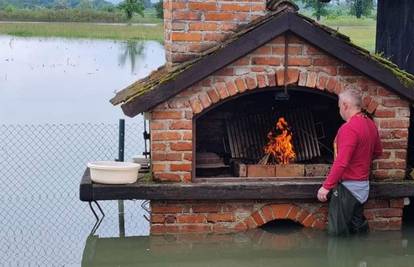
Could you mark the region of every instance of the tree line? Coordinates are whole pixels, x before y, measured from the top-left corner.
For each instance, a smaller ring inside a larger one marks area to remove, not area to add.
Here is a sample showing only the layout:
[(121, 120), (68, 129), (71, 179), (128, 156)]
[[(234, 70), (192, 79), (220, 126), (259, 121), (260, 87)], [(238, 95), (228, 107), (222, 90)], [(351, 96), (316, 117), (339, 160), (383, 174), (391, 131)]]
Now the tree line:
[[(125, 14), (127, 20), (131, 20), (135, 13), (142, 17), (144, 16), (144, 10), (148, 8), (155, 8), (157, 18), (163, 18), (163, 1), (161, 0), (156, 3), (152, 3), (151, 0), (125, 0), (119, 4), (115, 5), (105, 0), (0, 0), (0, 10), (2, 9), (8, 12), (12, 12), (16, 9), (31, 9), (42, 8), (55, 9), (59, 10), (64, 9), (78, 8), (85, 9), (92, 9), (110, 12), (121, 11)], [(359, 18), (373, 14), (376, 9), (377, 0), (294, 0), (300, 7), (302, 11), (309, 12), (319, 21), (324, 16), (331, 16), (351, 15)]]
[[(364, 16), (369, 16), (376, 10), (377, 0), (330, 0), (332, 1), (324, 0), (293, 0), (303, 9), (311, 11), (313, 16), (319, 21), (322, 16), (330, 16), (351, 15), (361, 19)], [(157, 9), (157, 16), (162, 19), (163, 15), (163, 1), (161, 0), (153, 6)]]
[(62, 10), (79, 9), (85, 13), (85, 10), (92, 10), (104, 12), (110, 12), (123, 11), (128, 21), (136, 14), (142, 17), (144, 16), (144, 10), (150, 8), (154, 8), (154, 4), (149, 0), (123, 0), (120, 4), (116, 5), (106, 0), (0, 0), (0, 11), (11, 13), (15, 12), (32, 10), (34, 12), (44, 10), (57, 11)]
[(319, 21), (322, 16), (339, 15), (352, 15), (358, 18), (365, 16), (370, 16), (376, 8), (377, 0), (334, 0), (330, 1), (312, 0), (295, 0), (295, 2), (304, 8), (312, 11), (312, 15)]

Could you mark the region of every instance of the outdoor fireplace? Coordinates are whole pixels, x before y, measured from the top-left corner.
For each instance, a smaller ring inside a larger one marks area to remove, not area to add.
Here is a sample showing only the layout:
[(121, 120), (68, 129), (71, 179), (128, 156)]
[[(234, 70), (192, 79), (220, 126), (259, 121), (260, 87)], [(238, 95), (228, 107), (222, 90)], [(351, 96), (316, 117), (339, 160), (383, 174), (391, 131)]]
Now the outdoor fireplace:
[[(282, 89), (275, 87), (231, 99), (220, 105), (199, 115), (195, 120), (196, 134), (196, 177), (297, 177), (295, 178), (322, 176), (326, 175), (333, 160), (333, 141), (337, 130), (342, 122), (337, 109), (337, 95), (321, 92), (308, 92), (305, 88), (295, 87), (289, 88), (287, 96)], [(277, 160), (273, 155), (284, 152), (293, 154), (286, 160)], [(278, 121), (283, 119), (286, 124), (285, 137), (282, 129), (276, 129)], [(290, 146), (291, 151), (285, 152), (282, 147), (275, 153), (274, 149), (286, 145)], [(284, 143), (278, 144), (274, 142), (277, 137)], [(268, 147), (272, 143), (276, 148)], [(282, 93), (285, 98), (280, 98)]]
[[(120, 92), (110, 102), (122, 105), (123, 112), (131, 117), (143, 112), (149, 120), (150, 130), (152, 183), (128, 188), (130, 194), (140, 191), (139, 198), (151, 200), (151, 233), (204, 232), (222, 232), (241, 231), (259, 227), (272, 220), (289, 219), (308, 227), (323, 229), (326, 225), (327, 205), (317, 201), (315, 195), (333, 160), (333, 143), (337, 129), (343, 122), (339, 114), (337, 104), (338, 94), (350, 85), (362, 93), (363, 107), (377, 124), (385, 153), (372, 166), (370, 199), (365, 207), (365, 214), (372, 229), (400, 229), (402, 221), (403, 199), (409, 192), (403, 181), (406, 175), (408, 134), (410, 123), (410, 103), (414, 101), (414, 76), (404, 72), (385, 60), (351, 43), (348, 37), (297, 13), (297, 7), (289, 0), (225, 1), (172, 1), (164, 0), (166, 65)], [(277, 143), (281, 132), (288, 141), (281, 142), (293, 148), (294, 156), (290, 155), (277, 159), (266, 156), (271, 152), (278, 153), (269, 144)], [(285, 129), (274, 129), (278, 122)], [(120, 195), (116, 187), (114, 195)]]

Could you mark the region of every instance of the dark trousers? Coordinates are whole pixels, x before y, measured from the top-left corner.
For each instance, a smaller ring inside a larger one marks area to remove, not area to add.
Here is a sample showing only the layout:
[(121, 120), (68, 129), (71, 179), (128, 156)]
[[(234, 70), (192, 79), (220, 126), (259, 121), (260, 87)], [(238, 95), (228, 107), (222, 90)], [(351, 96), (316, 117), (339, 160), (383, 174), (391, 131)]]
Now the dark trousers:
[(363, 213), (364, 209), (364, 205), (359, 202), (346, 187), (340, 184), (333, 189), (330, 194), (329, 204), (328, 223), (328, 233), (332, 235), (336, 235), (347, 236), (351, 234), (358, 233), (363, 233), (368, 231), (368, 224), (366, 219)]

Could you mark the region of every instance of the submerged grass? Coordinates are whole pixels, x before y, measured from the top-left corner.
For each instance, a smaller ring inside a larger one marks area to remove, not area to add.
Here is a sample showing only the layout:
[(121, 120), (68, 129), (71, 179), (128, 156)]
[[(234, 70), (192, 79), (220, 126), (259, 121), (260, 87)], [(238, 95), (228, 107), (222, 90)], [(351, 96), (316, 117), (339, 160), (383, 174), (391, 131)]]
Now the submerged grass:
[[(17, 36), (25, 36), (29, 37), (33, 36), (52, 37), (81, 38), (112, 39), (116, 39), (127, 40), (131, 39), (142, 40), (152, 40), (163, 41), (163, 27), (162, 23), (157, 23), (153, 26), (134, 24), (127, 26), (124, 24), (110, 24), (88, 23), (64, 22), (37, 23), (29, 22), (25, 22), (13, 23), (5, 22), (0, 24), (0, 34), (5, 34)], [(375, 50), (375, 44), (376, 24), (375, 20), (367, 18), (363, 19), (358, 19), (348, 16), (331, 19), (323, 19), (321, 23), (338, 30), (342, 33), (350, 37), (352, 42), (372, 52)], [(154, 16), (146, 16), (149, 18)], [(158, 22), (162, 22), (160, 19)]]
[(141, 25), (131, 24), (133, 25), (119, 24), (107, 24), (85, 23), (32, 23), (20, 22), (18, 23), (0, 23), (0, 34), (29, 37), (35, 36), (50, 37), (81, 38), (106, 39), (131, 40), (155, 40), (161, 42), (163, 41), (163, 28), (162, 24), (155, 24), (155, 26)]

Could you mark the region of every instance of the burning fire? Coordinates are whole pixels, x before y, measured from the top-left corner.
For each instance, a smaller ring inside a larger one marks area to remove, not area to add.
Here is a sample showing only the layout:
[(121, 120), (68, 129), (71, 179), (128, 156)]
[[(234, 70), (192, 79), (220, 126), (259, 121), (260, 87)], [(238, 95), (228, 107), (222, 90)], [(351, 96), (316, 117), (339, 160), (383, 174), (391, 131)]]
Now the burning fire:
[(266, 161), (268, 161), (268, 157), (272, 155), (278, 164), (289, 164), (289, 162), (295, 159), (296, 155), (293, 148), (292, 139), (292, 133), (286, 121), (283, 117), (280, 117), (277, 122), (275, 126), (275, 130), (276, 131), (272, 130), (268, 133), (267, 137), (269, 141), (265, 147), (264, 151), (266, 155)]

